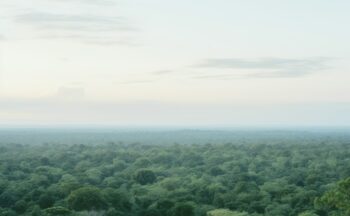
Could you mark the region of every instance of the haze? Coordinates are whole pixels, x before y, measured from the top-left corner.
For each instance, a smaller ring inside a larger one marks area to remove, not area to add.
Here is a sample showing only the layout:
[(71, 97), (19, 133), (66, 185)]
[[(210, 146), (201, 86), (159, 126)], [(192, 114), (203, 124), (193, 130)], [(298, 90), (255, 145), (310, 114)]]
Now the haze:
[(350, 16), (348, 12), (350, 2), (344, 0), (324, 1), (308, 0), (281, 1), (273, 0), (258, 1), (228, 0), (211, 1), (207, 0), (195, 1), (125, 0), (1, 0), (0, 8), (0, 124), (84, 124), (153, 125), (305, 125), (346, 126), (350, 120), (350, 52), (350, 29), (346, 27)]

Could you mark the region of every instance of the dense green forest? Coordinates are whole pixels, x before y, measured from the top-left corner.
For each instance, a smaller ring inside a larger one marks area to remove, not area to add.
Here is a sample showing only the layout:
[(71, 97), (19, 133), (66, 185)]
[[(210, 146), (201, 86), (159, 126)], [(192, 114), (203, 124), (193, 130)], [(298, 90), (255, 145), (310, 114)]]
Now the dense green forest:
[(121, 132), (76, 133), (62, 132), (31, 132), (2, 130), (0, 134), (0, 216), (25, 215), (72, 215), (148, 216), (299, 216), (350, 215), (350, 135), (346, 132), (332, 132), (272, 131), (245, 131), (241, 132), (225, 131)]

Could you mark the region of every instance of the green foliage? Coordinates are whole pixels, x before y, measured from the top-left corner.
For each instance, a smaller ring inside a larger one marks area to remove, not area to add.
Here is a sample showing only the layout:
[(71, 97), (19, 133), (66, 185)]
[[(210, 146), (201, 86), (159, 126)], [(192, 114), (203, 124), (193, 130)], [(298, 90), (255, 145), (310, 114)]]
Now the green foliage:
[(141, 216), (162, 216), (162, 215), (158, 210), (154, 209), (145, 209), (147, 210), (142, 210), (141, 213), (140, 211), (138, 215)]
[(298, 216), (319, 216), (317, 214), (311, 211), (308, 211), (298, 214)]
[(135, 178), (135, 180), (142, 185), (151, 184), (155, 182), (156, 180), (156, 176), (153, 171), (149, 170), (140, 170), (136, 173)]
[(184, 203), (180, 203), (176, 204), (176, 205), (173, 210), (173, 215), (176, 216), (194, 216), (194, 206), (190, 205), (192, 204)]
[(135, 162), (134, 164), (136, 167), (145, 168), (151, 165), (153, 163), (147, 158), (138, 158)]
[(27, 207), (27, 204), (24, 200), (20, 200), (16, 202), (14, 208), (13, 208), (17, 213), (22, 214), (26, 211)]
[(101, 192), (98, 188), (87, 186), (88, 187), (83, 187), (78, 189), (74, 191), (69, 195), (67, 200), (69, 208), (70, 208), (77, 211), (90, 210), (97, 210), (106, 209), (107, 205), (107, 204)]
[(17, 215), (16, 212), (10, 209), (6, 209), (0, 208), (0, 216), (16, 216)]
[(343, 215), (350, 215), (350, 178), (348, 178), (338, 182), (336, 186), (332, 189), (327, 192), (321, 197), (315, 201), (317, 205), (326, 208), (331, 209), (335, 209), (334, 212), (338, 212)]
[(111, 208), (107, 210), (109, 211), (106, 212), (106, 216), (125, 216), (125, 213), (122, 212), (115, 209), (115, 208)]
[(43, 209), (49, 208), (49, 207), (53, 206), (53, 205), (55, 201), (55, 199), (53, 195), (48, 193), (43, 193), (45, 194), (40, 195), (38, 202), (39, 206)]
[(44, 213), (43, 213), (38, 205), (37, 205), (33, 206), (33, 207), (30, 214), (32, 216), (44, 216)]
[(44, 211), (46, 216), (67, 216), (71, 214), (71, 211), (69, 209), (59, 206), (55, 207), (53, 207), (45, 209), (45, 211)]
[(119, 210), (120, 211), (130, 211), (132, 207), (132, 204), (130, 203), (128, 195), (120, 191), (116, 190), (112, 188), (108, 188), (103, 191), (103, 193), (104, 197), (109, 204), (114, 208)]
[(207, 214), (207, 216), (249, 216), (248, 213), (243, 212), (231, 211), (227, 209), (217, 209), (215, 210), (209, 211)]
[[(330, 135), (297, 133), (293, 135), (280, 135), (265, 133), (261, 135), (251, 132), (243, 136), (218, 133), (223, 142), (211, 142), (211, 137), (216, 136), (214, 132), (199, 133), (198, 139), (193, 139), (192, 133), (182, 132), (181, 138), (186, 144), (163, 144), (162, 139), (149, 138), (147, 143), (129, 143), (98, 141), (88, 144), (51, 143), (22, 145), (5, 143), (0, 139), (0, 215), (48, 216), (53, 215), (77, 216), (82, 215), (131, 216), (147, 215), (156, 216), (220, 216), (224, 215), (275, 216), (317, 216), (349, 215), (350, 165), (350, 136), (334, 134)], [(177, 138), (169, 135), (170, 140)], [(336, 184), (341, 179), (345, 179)]]

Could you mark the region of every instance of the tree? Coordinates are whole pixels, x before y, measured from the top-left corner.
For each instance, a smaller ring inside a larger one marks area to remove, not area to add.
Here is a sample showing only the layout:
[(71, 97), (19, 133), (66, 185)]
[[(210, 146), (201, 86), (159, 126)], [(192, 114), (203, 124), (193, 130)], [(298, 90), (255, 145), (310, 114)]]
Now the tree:
[(141, 216), (165, 216), (161, 214), (158, 210), (154, 209), (148, 209), (146, 210), (142, 210), (141, 213), (140, 211), (138, 215)]
[(106, 212), (106, 216), (125, 216), (125, 214), (126, 213), (122, 212), (115, 210), (117, 209), (112, 208), (108, 209), (108, 211)]
[(34, 216), (42, 216), (43, 214), (39, 206), (37, 205), (33, 206), (33, 207), (31, 211), (31, 214), (29, 215)]
[(10, 207), (16, 202), (17, 198), (12, 192), (7, 190), (8, 191), (3, 192), (0, 196), (0, 207), (5, 207), (3, 208)]
[(103, 194), (107, 202), (115, 209), (119, 211), (129, 211), (131, 208), (132, 207), (128, 197), (127, 195), (123, 193), (112, 188), (108, 188), (103, 191)]
[(161, 214), (162, 215), (168, 215), (168, 213), (173, 206), (174, 206), (174, 202), (170, 200), (159, 200), (156, 205), (156, 207)]
[(72, 191), (79, 188), (79, 183), (77, 179), (73, 176), (69, 174), (64, 174), (66, 175), (63, 175), (59, 182), (59, 185), (63, 193), (67, 195)]
[(134, 163), (135, 166), (141, 168), (145, 168), (151, 165), (153, 163), (147, 158), (138, 158)]
[(44, 211), (47, 216), (66, 216), (71, 214), (70, 210), (66, 208), (59, 206), (55, 206), (57, 207), (53, 207), (45, 209), (45, 211)]
[(87, 187), (80, 188), (72, 192), (67, 199), (69, 208), (70, 208), (77, 211), (90, 210), (98, 210), (105, 209), (107, 208), (107, 204), (99, 189), (94, 187), (89, 186), (85, 186)]
[(16, 216), (17, 215), (16, 212), (12, 211), (14, 210), (0, 208), (0, 216)]
[(135, 178), (135, 180), (142, 185), (151, 184), (155, 182), (156, 180), (156, 176), (153, 171), (149, 170), (140, 170), (136, 173)]
[(173, 213), (174, 216), (192, 216), (196, 215), (194, 213), (194, 207), (191, 205), (187, 203), (181, 203), (177, 204), (174, 208)]
[(212, 167), (210, 170), (210, 174), (214, 176), (224, 175), (222, 174), (226, 173), (219, 167)]
[(248, 213), (244, 212), (231, 211), (227, 209), (217, 209), (215, 210), (214, 210), (207, 212), (207, 216), (248, 216)]
[(350, 178), (347, 178), (347, 179), (339, 181), (335, 187), (329, 191), (324, 194), (321, 198), (316, 199), (315, 203), (319, 206), (331, 209), (334, 208), (345, 215), (350, 215)]
[(49, 207), (53, 206), (53, 205), (55, 201), (55, 199), (51, 194), (47, 193), (45, 193), (43, 194), (39, 197), (38, 203), (39, 205), (42, 209), (50, 208)]
[(299, 216), (319, 216), (313, 212), (309, 211), (305, 211), (307, 212), (303, 212), (299, 214), (297, 215)]
[(27, 207), (27, 203), (23, 200), (20, 200), (16, 202), (14, 208), (17, 213), (21, 214), (25, 212)]

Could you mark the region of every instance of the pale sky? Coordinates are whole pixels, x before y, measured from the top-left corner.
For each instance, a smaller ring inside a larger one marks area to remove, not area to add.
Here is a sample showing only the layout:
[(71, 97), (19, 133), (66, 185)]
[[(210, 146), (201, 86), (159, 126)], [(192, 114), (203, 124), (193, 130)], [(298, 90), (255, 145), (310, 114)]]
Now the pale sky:
[(350, 29), (348, 25), (350, 18), (350, 1), (344, 0), (323, 1), (315, 0), (197, 0), (191, 1), (137, 0), (0, 0), (0, 124), (104, 124), (127, 125), (328, 125), (350, 125)]

